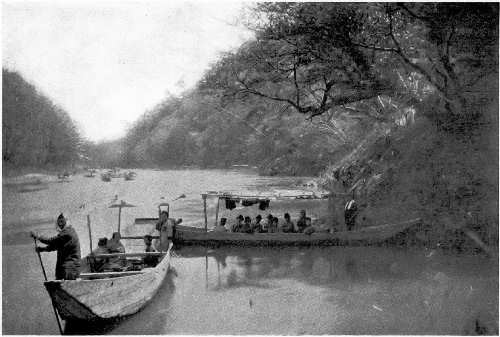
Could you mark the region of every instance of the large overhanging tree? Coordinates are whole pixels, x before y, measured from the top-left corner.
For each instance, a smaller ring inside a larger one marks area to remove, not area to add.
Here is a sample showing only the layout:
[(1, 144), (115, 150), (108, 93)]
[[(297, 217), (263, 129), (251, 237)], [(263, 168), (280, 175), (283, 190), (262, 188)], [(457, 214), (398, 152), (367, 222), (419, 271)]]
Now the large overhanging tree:
[(351, 113), (356, 103), (382, 95), (396, 96), (405, 92), (404, 88), (416, 78), (421, 79), (442, 101), (443, 111), (449, 114), (462, 114), (467, 112), (466, 91), (486, 74), (497, 71), (498, 4), (403, 4), (290, 3), (262, 3), (255, 6), (251, 21), (257, 37), (239, 49), (236, 53), (226, 55), (207, 75), (205, 79), (212, 86), (223, 86), (228, 94), (243, 97), (250, 94), (281, 102), (310, 118), (327, 113), (334, 117), (340, 113)]

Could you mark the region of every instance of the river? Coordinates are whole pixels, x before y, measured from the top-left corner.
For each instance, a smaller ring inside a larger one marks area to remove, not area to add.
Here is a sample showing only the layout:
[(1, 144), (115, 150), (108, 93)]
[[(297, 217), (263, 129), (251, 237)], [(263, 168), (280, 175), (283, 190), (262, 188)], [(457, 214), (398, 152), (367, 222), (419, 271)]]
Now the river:
[[(116, 324), (102, 327), (90, 326), (68, 326), (66, 331), (87, 334), (99, 333), (122, 334), (468, 334), (478, 332), (498, 333), (498, 261), (482, 255), (462, 255), (433, 249), (364, 247), (286, 248), (227, 248), (211, 249), (187, 247), (175, 251), (171, 270), (156, 297), (144, 310)], [(42, 272), (29, 235), (30, 229), (45, 234), (55, 234), (54, 220), (61, 211), (79, 234), (83, 256), (90, 251), (86, 215), (90, 215), (94, 248), (98, 237), (109, 236), (117, 227), (117, 210), (107, 207), (116, 200), (124, 200), (137, 207), (122, 209), (122, 229), (137, 231), (141, 228), (131, 228), (134, 218), (156, 216), (159, 201), (170, 201), (185, 193), (186, 198), (171, 202), (171, 214), (189, 224), (199, 223), (203, 216), (203, 206), (200, 194), (209, 191), (247, 192), (297, 189), (308, 177), (261, 177), (249, 170), (137, 170), (138, 175), (134, 182), (116, 178), (107, 183), (95, 178), (76, 176), (64, 183), (52, 182), (35, 192), (21, 192), (17, 186), (3, 186), (2, 257), (2, 333), (7, 334), (58, 334), (48, 294), (44, 290)], [(326, 211), (326, 201), (299, 201), (295, 203), (276, 203), (264, 212), (279, 215), (288, 210), (294, 219), (303, 207), (313, 217), (318, 217)], [(48, 274), (53, 275), (56, 254), (44, 253), (43, 260)], [(233, 217), (248, 210), (236, 209), (231, 212), (224, 210), (220, 216)], [(215, 202), (208, 204), (209, 224), (213, 223)]]

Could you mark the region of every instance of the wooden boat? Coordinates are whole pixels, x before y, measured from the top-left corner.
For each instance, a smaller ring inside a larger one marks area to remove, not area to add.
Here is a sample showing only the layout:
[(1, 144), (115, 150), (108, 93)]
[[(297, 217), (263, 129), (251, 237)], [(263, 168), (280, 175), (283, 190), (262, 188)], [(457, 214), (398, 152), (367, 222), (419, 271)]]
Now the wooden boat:
[(101, 173), (101, 180), (106, 182), (110, 182), (111, 180), (111, 174), (107, 173), (103, 173), (102, 175)]
[(96, 170), (94, 169), (88, 169), (86, 175), (85, 173), (84, 177), (91, 178), (95, 177)]
[(124, 173), (124, 179), (128, 181), (133, 180), (135, 179), (136, 175), (136, 173), (131, 171)]
[(123, 176), (123, 173), (119, 171), (121, 170), (119, 168), (115, 168), (111, 170), (108, 173), (110, 174), (111, 178), (119, 178)]
[(157, 256), (159, 260), (158, 264), (153, 268), (143, 268), (137, 267), (137, 270), (118, 272), (105, 272), (97, 273), (93, 272), (81, 273), (78, 280), (53, 280), (45, 282), (44, 284), (61, 318), (65, 320), (95, 321), (115, 319), (136, 313), (152, 299), (162, 283), (168, 271), (170, 262), (170, 255), (172, 244), (170, 244), (167, 252), (102, 254), (93, 257), (89, 256), (83, 260), (87, 269), (93, 258), (124, 257), (136, 263), (146, 256)]
[[(44, 284), (60, 317), (67, 321), (91, 321), (95, 322), (113, 320), (136, 313), (150, 301), (159, 289), (166, 276), (169, 269), (171, 252), (173, 244), (169, 242), (166, 234), (159, 236), (158, 252), (146, 252), (99, 254), (90, 254), (82, 260), (81, 274), (77, 280), (48, 280)], [(127, 262), (125, 271), (109, 271), (97, 272), (95, 263), (98, 258), (102, 264), (108, 259), (118, 257)], [(134, 206), (123, 201), (118, 204), (110, 206), (110, 208), (119, 208), (118, 223), (118, 233), (120, 233), (121, 208)], [(90, 218), (88, 218), (90, 249), (92, 249)], [(125, 236), (121, 239), (131, 239)], [(142, 240), (143, 236), (136, 238)]]
[[(215, 216), (217, 224), (220, 200), (225, 198), (248, 200), (248, 199), (261, 200), (294, 199), (298, 200), (309, 199), (324, 199), (328, 196), (323, 193), (293, 193), (288, 190), (286, 194), (237, 195), (228, 193), (210, 192), (202, 195), (204, 203), (204, 225), (192, 226), (176, 225), (172, 239), (176, 245), (237, 245), (264, 246), (297, 245), (319, 246), (326, 245), (366, 245), (379, 244), (401, 235), (409, 235), (411, 230), (417, 227), (421, 222), (420, 218), (408, 220), (403, 222), (364, 227), (350, 231), (327, 232), (326, 230), (316, 232), (311, 234), (297, 233), (252, 233), (254, 234), (209, 231), (207, 227), (207, 205), (206, 200), (209, 196), (218, 198)], [(139, 218), (135, 220), (135, 225), (152, 225), (157, 222), (158, 218)]]
[(222, 232), (206, 231), (202, 228), (177, 225), (173, 239), (175, 244), (184, 245), (206, 245), (210, 246), (225, 245), (250, 246), (277, 246), (296, 245), (315, 246), (338, 245), (370, 245), (382, 243), (394, 237), (399, 234), (407, 231), (421, 223), (421, 219), (413, 219), (404, 222), (365, 227), (357, 230), (336, 232), (331, 233), (325, 232), (312, 233), (311, 235), (300, 233), (258, 233), (250, 234), (242, 233)]

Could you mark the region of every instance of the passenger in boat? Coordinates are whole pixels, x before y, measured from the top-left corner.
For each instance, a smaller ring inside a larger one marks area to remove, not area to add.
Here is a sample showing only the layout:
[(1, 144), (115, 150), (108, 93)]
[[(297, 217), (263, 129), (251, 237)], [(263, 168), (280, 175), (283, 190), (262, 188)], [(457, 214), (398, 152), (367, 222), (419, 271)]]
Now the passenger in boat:
[[(145, 248), (145, 252), (156, 252), (152, 245), (153, 239), (151, 235), (145, 235), (144, 238)], [(144, 259), (144, 265), (147, 267), (153, 267), (157, 265), (158, 261), (158, 257), (156, 256), (145, 256)]]
[(161, 231), (161, 228), (163, 224), (167, 224), (166, 223), (169, 218), (169, 213), (166, 211), (161, 211), (160, 216), (159, 214), (159, 219), (156, 225), (156, 230)]
[(252, 231), (255, 233), (262, 233), (263, 231), (263, 224), (261, 223), (262, 217), (260, 214), (256, 216), (256, 220), (254, 224), (252, 224)]
[(241, 232), (251, 234), (253, 233), (252, 229), (252, 225), (250, 216), (246, 216), (244, 219), (243, 227)]
[(310, 217), (306, 217), (305, 220), (306, 226), (303, 231), (303, 233), (309, 235), (315, 232), (317, 230), (312, 226), (312, 222)]
[(345, 222), (346, 228), (349, 232), (350, 231), (355, 227), (356, 218), (358, 211), (357, 205), (354, 199), (352, 199), (346, 203), (344, 210)]
[(266, 218), (266, 221), (262, 223), (262, 233), (266, 233), (269, 232), (272, 225), (273, 216), (272, 214), (268, 214)]
[(182, 218), (177, 219), (177, 220), (169, 217), (169, 213), (166, 211), (162, 211), (159, 216), (159, 220), (156, 225), (156, 230), (160, 231), (160, 235), (163, 239), (155, 241), (155, 246), (158, 251), (166, 251), (168, 248), (169, 240), (170, 240), (176, 237), (176, 232), (178, 224), (182, 223)]
[(291, 220), (289, 213), (285, 213), (284, 216), (284, 221), (281, 225), (280, 227), (280, 231), (284, 233), (293, 233), (294, 231), (294, 225), (292, 221)]
[[(108, 259), (106, 258), (102, 258), (96, 257), (91, 261), (92, 265), (91, 268), (93, 272), (103, 272)], [(108, 240), (107, 238), (100, 238), (98, 242), (98, 247), (92, 251), (92, 255), (108, 254), (109, 250), (107, 246)]]
[[(125, 253), (125, 249), (123, 245), (120, 240), (121, 240), (121, 236), (119, 232), (114, 232), (111, 239), (107, 241), (109, 242), (107, 246), (110, 254), (119, 253)], [(105, 267), (105, 269), (110, 269), (115, 271), (119, 271), (123, 270), (126, 266), (127, 262), (125, 257), (119, 257), (114, 257), (110, 258), (108, 263)]]
[(227, 220), (228, 219), (224, 217), (222, 218), (221, 218), (220, 222), (214, 229), (215, 232), (226, 232), (227, 230), (227, 228), (225, 227)]
[(57, 250), (57, 258), (55, 274), (56, 279), (61, 280), (61, 279), (72, 280), (76, 279), (80, 273), (80, 258), (81, 260), (79, 240), (76, 231), (70, 226), (66, 224), (66, 220), (62, 212), (57, 219), (56, 224), (56, 228), (59, 233), (56, 236), (48, 238), (43, 236), (39, 236), (32, 232), (30, 233), (32, 237), (47, 245), (46, 247), (36, 247), (37, 252), (47, 252)]
[(278, 227), (279, 219), (277, 217), (273, 217), (271, 224), (271, 225), (268, 232), (270, 233), (274, 233), (278, 232)]
[(231, 232), (242, 232), (243, 226), (243, 221), (244, 219), (242, 215), (240, 215), (242, 214), (238, 215), (236, 219), (236, 223), (232, 225)]
[(305, 210), (301, 210), (299, 219), (297, 220), (296, 227), (296, 231), (300, 233), (303, 233), (305, 228), (307, 227), (306, 222), (306, 212)]

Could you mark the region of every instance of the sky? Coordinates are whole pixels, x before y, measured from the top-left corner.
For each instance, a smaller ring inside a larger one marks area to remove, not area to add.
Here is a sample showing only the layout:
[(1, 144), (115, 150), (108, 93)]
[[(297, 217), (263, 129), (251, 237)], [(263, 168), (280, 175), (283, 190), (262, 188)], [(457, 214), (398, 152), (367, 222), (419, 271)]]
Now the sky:
[(233, 50), (251, 37), (251, 33), (240, 26), (237, 19), (244, 4), (236, 1), (213, 1), (181, 2), (177, 1), (131, 2), (109, 0), (100, 2), (50, 1), (3, 1), (2, 6), (2, 56), (3, 66), (20, 72), (22, 76), (69, 113), (85, 137), (93, 141), (112, 140), (123, 136), (134, 121), (169, 95), (177, 95), (197, 82), (211, 63), (217, 60), (221, 52)]

